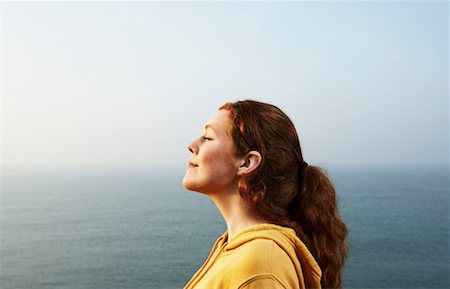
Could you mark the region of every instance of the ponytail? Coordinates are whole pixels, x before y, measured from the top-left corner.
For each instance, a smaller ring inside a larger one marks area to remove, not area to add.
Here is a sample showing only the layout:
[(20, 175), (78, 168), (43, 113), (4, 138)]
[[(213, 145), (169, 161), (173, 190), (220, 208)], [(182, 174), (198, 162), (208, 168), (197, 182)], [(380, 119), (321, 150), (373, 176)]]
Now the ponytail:
[(343, 268), (347, 255), (348, 248), (346, 244), (347, 230), (346, 226), (340, 216), (338, 210), (336, 195), (333, 185), (323, 170), (315, 166), (308, 166), (304, 169), (302, 179), (299, 172), (299, 181), (303, 183), (299, 187), (301, 191), (296, 197), (296, 206), (290, 206), (290, 214), (292, 219), (299, 225), (294, 228), (299, 236), (311, 251), (322, 271), (322, 277), (321, 284), (323, 288), (342, 288), (341, 268)]

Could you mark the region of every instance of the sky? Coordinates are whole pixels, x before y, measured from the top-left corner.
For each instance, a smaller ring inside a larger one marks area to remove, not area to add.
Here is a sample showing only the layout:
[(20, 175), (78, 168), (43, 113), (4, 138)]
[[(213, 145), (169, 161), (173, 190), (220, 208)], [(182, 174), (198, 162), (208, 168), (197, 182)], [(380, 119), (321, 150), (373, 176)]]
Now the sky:
[(253, 99), (277, 105), (291, 118), (299, 132), (304, 158), (308, 163), (324, 166), (449, 166), (449, 5), (447, 1), (421, 1), (245, 2), (128, 2), (72, 1), (31, 2), (1, 1), (1, 153), (2, 167), (117, 166), (134, 166), (184, 168), (189, 158), (187, 144), (202, 133), (204, 125), (223, 103), (244, 99)]

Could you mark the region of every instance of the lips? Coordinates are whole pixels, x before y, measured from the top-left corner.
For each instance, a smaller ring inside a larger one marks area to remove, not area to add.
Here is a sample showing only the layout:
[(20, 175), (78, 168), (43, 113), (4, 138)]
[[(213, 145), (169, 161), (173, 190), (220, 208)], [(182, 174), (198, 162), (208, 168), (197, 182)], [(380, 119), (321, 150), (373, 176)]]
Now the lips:
[(199, 166), (195, 163), (191, 161), (189, 161), (188, 166), (190, 168), (197, 167)]

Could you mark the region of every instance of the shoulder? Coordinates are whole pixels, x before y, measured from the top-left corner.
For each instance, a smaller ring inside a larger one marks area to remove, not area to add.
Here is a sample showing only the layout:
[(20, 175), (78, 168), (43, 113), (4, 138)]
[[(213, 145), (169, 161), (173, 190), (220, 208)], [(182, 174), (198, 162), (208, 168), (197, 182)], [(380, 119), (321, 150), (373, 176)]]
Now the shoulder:
[(284, 263), (291, 264), (293, 267), (292, 261), (286, 252), (277, 244), (272, 240), (262, 238), (253, 240), (243, 245), (234, 252), (239, 255), (239, 258), (243, 264), (266, 271), (270, 272), (274, 272), (275, 267), (279, 267), (280, 264)]
[(238, 289), (285, 289), (289, 288), (285, 286), (282, 281), (278, 279), (275, 275), (267, 274), (263, 274), (265, 275), (261, 275), (255, 276), (245, 282), (240, 286), (239, 285)]
[(233, 271), (232, 275), (234, 280), (238, 281), (242, 288), (248, 289), (255, 288), (271, 288), (275, 289), (282, 288), (288, 288), (286, 284), (290, 284), (297, 279), (296, 271), (293, 262), (285, 251), (272, 240), (259, 238), (246, 243), (235, 249), (229, 257), (235, 260), (231, 263), (236, 264), (231, 270)]

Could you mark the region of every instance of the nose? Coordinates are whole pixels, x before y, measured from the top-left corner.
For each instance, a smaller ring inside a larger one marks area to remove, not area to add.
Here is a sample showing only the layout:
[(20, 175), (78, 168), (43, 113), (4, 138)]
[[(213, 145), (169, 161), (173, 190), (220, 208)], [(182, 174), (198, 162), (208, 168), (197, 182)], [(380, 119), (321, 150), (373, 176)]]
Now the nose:
[(187, 147), (188, 150), (193, 154), (197, 154), (198, 152), (198, 145), (196, 141), (193, 141), (189, 143)]

